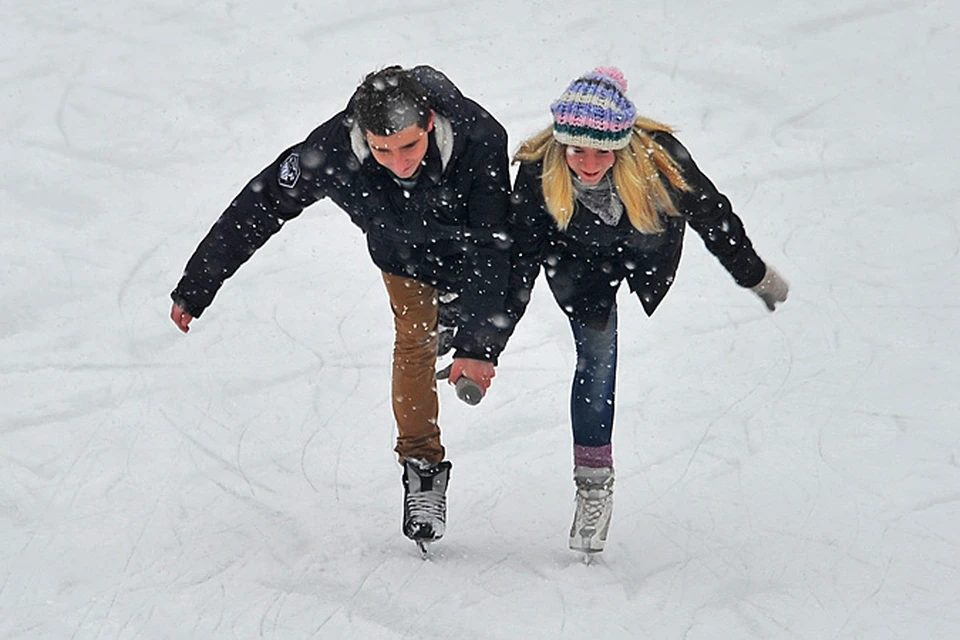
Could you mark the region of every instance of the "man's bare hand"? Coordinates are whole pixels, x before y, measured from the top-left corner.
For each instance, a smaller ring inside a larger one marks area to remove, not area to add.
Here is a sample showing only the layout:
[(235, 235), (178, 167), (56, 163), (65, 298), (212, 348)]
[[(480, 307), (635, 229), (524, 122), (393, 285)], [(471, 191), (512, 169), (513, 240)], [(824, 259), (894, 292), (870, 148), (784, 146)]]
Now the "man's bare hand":
[(189, 326), (193, 319), (194, 318), (175, 303), (174, 303), (172, 307), (170, 316), (175, 325), (183, 332), (186, 333), (189, 331)]
[(480, 360), (465, 358), (455, 358), (453, 362), (448, 380), (451, 384), (455, 384), (458, 379), (463, 376), (468, 378), (477, 384), (485, 393), (490, 386), (493, 377), (495, 377), (495, 367), (492, 363)]

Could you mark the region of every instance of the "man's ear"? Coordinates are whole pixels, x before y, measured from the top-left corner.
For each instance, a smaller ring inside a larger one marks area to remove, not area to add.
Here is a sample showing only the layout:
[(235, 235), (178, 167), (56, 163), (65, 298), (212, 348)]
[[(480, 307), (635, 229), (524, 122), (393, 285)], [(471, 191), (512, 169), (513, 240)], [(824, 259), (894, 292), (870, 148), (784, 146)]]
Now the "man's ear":
[(426, 129), (427, 134), (428, 133), (434, 130), (434, 126), (435, 112), (431, 109), (430, 113), (430, 117)]

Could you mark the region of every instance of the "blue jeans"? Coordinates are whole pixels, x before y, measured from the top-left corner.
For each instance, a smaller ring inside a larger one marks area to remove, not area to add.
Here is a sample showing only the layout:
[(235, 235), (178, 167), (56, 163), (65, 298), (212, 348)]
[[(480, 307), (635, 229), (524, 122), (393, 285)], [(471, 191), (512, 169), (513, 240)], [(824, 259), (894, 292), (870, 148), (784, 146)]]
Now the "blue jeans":
[(617, 308), (614, 302), (606, 327), (600, 330), (590, 328), (570, 319), (577, 353), (577, 363), (571, 391), (571, 415), (574, 445), (582, 447), (607, 447), (611, 444), (614, 412), (617, 359)]

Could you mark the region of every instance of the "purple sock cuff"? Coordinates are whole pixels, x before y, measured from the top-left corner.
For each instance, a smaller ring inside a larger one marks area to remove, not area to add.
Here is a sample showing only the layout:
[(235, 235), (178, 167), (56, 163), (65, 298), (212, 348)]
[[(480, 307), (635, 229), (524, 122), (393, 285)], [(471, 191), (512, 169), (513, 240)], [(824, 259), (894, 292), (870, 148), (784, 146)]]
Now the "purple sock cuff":
[(613, 467), (612, 452), (612, 445), (607, 445), (596, 447), (578, 445), (574, 445), (574, 462), (575, 466), (589, 467), (594, 468)]

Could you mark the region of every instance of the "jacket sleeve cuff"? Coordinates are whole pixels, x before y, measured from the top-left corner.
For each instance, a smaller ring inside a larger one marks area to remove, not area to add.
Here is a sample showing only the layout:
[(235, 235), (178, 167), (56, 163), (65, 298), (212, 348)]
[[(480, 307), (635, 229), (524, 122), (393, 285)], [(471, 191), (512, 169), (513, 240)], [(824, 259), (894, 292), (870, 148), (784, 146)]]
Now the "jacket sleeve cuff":
[(496, 366), (498, 365), (498, 355), (494, 355), (490, 353), (481, 353), (483, 354), (473, 353), (463, 349), (455, 349), (453, 358), (464, 358), (488, 362)]
[(173, 302), (193, 318), (198, 318), (202, 315), (204, 308), (193, 305), (180, 294), (178, 289), (171, 292), (170, 296)]
[(741, 278), (735, 278), (735, 279), (739, 285), (745, 288), (751, 288), (757, 285), (763, 281), (765, 277), (767, 268), (764, 262), (758, 257), (756, 261), (750, 265), (749, 271)]

